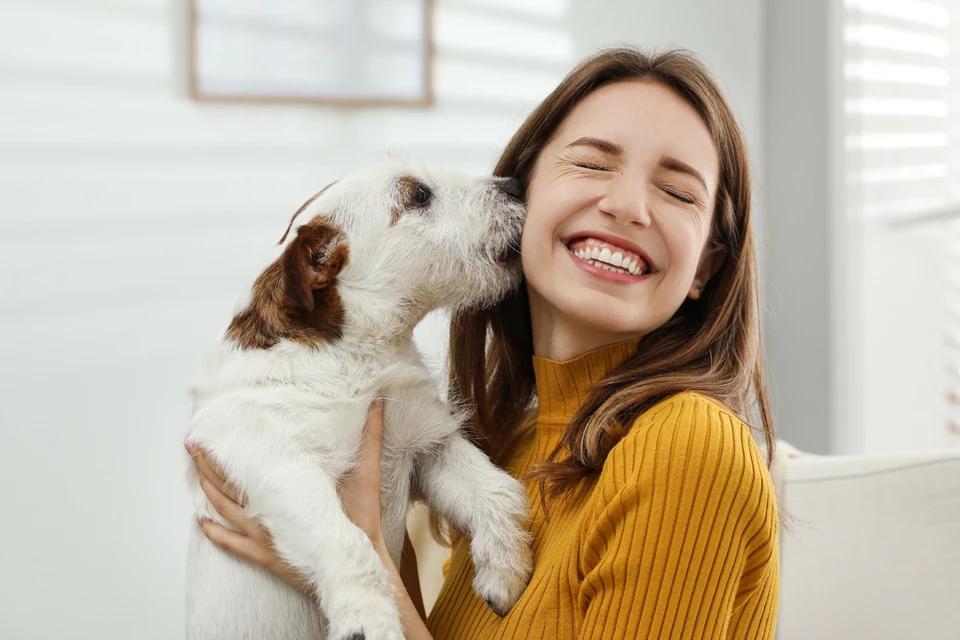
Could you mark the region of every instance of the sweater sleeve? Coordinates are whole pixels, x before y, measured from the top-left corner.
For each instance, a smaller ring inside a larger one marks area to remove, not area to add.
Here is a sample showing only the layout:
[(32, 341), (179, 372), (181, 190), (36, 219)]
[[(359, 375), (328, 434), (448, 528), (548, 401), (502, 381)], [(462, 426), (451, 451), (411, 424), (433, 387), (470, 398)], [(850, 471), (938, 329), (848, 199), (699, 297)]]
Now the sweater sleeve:
[(771, 479), (748, 427), (723, 405), (698, 394), (683, 393), (658, 404), (639, 418), (625, 438), (610, 452), (598, 482), (600, 489), (590, 524), (585, 529), (579, 568), (582, 578), (577, 600), (583, 616), (580, 639), (655, 638), (773, 638), (777, 610), (779, 570), (776, 500)]

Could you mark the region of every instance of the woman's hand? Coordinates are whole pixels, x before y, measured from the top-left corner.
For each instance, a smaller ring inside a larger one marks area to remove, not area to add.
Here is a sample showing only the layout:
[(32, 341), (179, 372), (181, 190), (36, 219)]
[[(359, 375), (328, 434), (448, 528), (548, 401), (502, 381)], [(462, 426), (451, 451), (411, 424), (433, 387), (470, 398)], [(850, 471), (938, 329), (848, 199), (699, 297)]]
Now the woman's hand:
[(369, 406), (356, 466), (344, 475), (341, 487), (341, 501), (346, 515), (360, 528), (364, 531), (378, 549), (383, 546), (383, 540), (381, 524), (381, 457), (384, 431), (383, 410), (384, 401), (378, 397)]
[(234, 531), (206, 518), (200, 519), (199, 523), (205, 536), (217, 546), (258, 566), (275, 575), (297, 590), (312, 598), (316, 595), (312, 586), (298, 571), (289, 565), (277, 554), (269, 531), (247, 515), (239, 498), (239, 492), (226, 481), (222, 469), (209, 458), (201, 448), (186, 444), (186, 449), (191, 456), (198, 473), (200, 486), (216, 511), (240, 532)]
[[(401, 571), (395, 566), (383, 542), (380, 514), (381, 457), (383, 438), (383, 400), (375, 400), (369, 407), (357, 464), (343, 479), (341, 500), (346, 515), (370, 537), (393, 582), (405, 635), (408, 639), (429, 640), (431, 636), (424, 623), (425, 616), (412, 545), (407, 536)], [(201, 487), (218, 513), (241, 532), (233, 531), (208, 520), (200, 521), (203, 532), (214, 544), (269, 571), (300, 591), (316, 599), (312, 586), (302, 575), (283, 561), (276, 552), (269, 532), (246, 514), (238, 499), (239, 493), (226, 482), (222, 470), (199, 449), (187, 447), (199, 474)]]
[[(315, 598), (313, 586), (295, 569), (286, 563), (276, 552), (270, 532), (246, 514), (239, 498), (239, 492), (226, 481), (222, 470), (200, 448), (187, 446), (200, 479), (200, 486), (216, 511), (240, 532), (234, 531), (204, 518), (200, 524), (205, 535), (217, 546), (269, 571), (303, 593)], [(377, 399), (369, 407), (357, 466), (344, 476), (342, 487), (342, 505), (347, 516), (369, 536), (375, 547), (382, 548), (383, 540), (380, 517), (380, 462), (383, 438), (383, 400)]]

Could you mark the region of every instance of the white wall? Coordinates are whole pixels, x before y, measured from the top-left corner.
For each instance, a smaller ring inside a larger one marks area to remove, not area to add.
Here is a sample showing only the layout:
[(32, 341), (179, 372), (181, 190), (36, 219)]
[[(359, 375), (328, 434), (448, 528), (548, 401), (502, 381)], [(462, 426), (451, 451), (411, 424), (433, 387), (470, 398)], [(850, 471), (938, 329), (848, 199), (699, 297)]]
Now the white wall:
[[(226, 323), (236, 298), (270, 256), (291, 212), (322, 185), (348, 169), (391, 150), (473, 172), (488, 171), (515, 127), (578, 58), (606, 44), (683, 45), (700, 53), (725, 86), (756, 154), (761, 147), (761, 0), (741, 0), (719, 4), (677, 0), (594, 2), (497, 0), (441, 1), (436, 9), (436, 105), (431, 109), (290, 107), (197, 104), (185, 94), (185, 2), (178, 0), (5, 0), (0, 7), (0, 197), (0, 430), (0, 489), (4, 511), (0, 541), (0, 638), (173, 638), (181, 636), (183, 567), (188, 515), (183, 478), (186, 458), (181, 446), (188, 408), (184, 391), (201, 358)], [(437, 351), (443, 327), (437, 320), (418, 336)]]
[(837, 249), (847, 239), (840, 224), (840, 194), (833, 181), (841, 167), (835, 155), (837, 137), (829, 130), (840, 100), (831, 81), (838, 58), (833, 49), (830, 12), (835, 0), (770, 0), (766, 5), (764, 142), (767, 165), (765, 203), (769, 214), (765, 218), (767, 250), (765, 266), (768, 319), (765, 333), (771, 401), (780, 437), (805, 450), (821, 453), (832, 452), (831, 427), (836, 425), (845, 398), (836, 385), (847, 335), (840, 333), (843, 295), (835, 295), (834, 286), (843, 288), (838, 275), (846, 273), (837, 261), (846, 257)]

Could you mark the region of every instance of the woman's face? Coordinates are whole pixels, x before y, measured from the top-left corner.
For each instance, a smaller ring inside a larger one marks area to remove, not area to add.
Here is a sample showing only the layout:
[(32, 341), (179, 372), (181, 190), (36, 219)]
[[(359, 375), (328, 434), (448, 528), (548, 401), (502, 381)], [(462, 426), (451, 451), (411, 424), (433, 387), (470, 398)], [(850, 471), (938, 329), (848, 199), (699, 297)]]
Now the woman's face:
[(571, 111), (537, 158), (527, 190), (527, 215), (522, 238), (522, 267), (527, 281), (534, 331), (563, 332), (587, 348), (646, 334), (666, 322), (688, 296), (695, 298), (720, 261), (719, 251), (705, 250), (710, 230), (720, 164), (708, 128), (693, 108), (669, 88), (653, 80), (617, 82), (592, 92)]

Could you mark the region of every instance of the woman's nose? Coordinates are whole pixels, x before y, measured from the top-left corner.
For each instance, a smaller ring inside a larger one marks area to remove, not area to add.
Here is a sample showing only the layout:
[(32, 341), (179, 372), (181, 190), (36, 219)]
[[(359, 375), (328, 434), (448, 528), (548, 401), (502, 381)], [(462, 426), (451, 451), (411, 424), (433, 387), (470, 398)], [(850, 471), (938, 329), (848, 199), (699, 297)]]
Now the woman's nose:
[(602, 213), (614, 218), (618, 223), (625, 225), (632, 223), (647, 227), (651, 221), (647, 206), (646, 185), (641, 181), (620, 180), (610, 181), (609, 188), (599, 203), (599, 207)]

